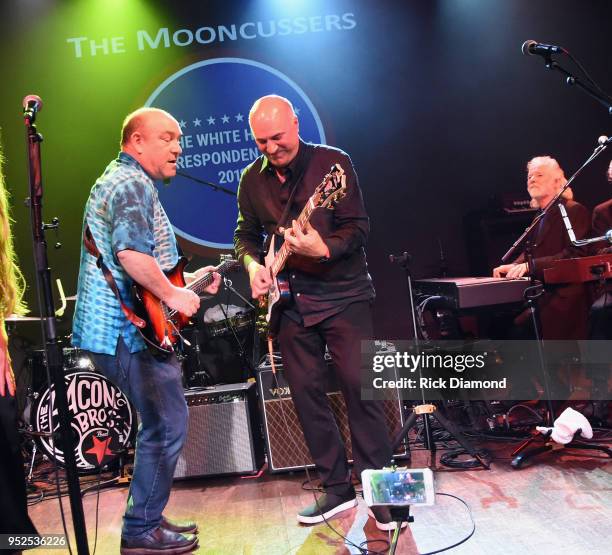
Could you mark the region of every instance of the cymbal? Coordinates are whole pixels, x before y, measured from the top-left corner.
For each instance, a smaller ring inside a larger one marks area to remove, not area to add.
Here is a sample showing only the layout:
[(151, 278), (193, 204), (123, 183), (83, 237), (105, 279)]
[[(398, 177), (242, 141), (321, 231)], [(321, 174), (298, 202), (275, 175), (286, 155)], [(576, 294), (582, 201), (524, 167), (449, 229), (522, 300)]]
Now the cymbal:
[(22, 316), (14, 314), (11, 314), (5, 318), (5, 322), (29, 322), (40, 321), (42, 318), (38, 316)]

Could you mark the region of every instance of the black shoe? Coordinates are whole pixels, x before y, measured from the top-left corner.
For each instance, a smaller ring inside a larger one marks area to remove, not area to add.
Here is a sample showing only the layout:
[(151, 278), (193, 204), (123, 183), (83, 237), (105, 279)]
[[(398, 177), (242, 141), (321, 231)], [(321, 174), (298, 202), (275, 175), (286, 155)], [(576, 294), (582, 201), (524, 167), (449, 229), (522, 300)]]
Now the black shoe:
[[(387, 531), (397, 529), (397, 522), (393, 520), (388, 507), (384, 506), (374, 506), (368, 508), (368, 515), (375, 520), (376, 527), (380, 530)], [(401, 529), (406, 528), (408, 524), (406, 521), (401, 521)]]
[(298, 513), (297, 518), (298, 522), (306, 524), (313, 524), (318, 523), (330, 518), (338, 513), (351, 508), (357, 505), (357, 501), (354, 489), (351, 492), (341, 496), (330, 493), (325, 493), (318, 498), (317, 502)]
[(185, 533), (198, 534), (198, 528), (196, 523), (192, 521), (176, 521), (168, 519), (162, 515), (162, 519), (160, 523), (160, 526), (166, 529), (175, 532), (185, 534)]
[(120, 550), (121, 555), (176, 555), (189, 552), (196, 548), (198, 544), (198, 537), (192, 534), (181, 534), (164, 528), (160, 526), (141, 538), (122, 538)]

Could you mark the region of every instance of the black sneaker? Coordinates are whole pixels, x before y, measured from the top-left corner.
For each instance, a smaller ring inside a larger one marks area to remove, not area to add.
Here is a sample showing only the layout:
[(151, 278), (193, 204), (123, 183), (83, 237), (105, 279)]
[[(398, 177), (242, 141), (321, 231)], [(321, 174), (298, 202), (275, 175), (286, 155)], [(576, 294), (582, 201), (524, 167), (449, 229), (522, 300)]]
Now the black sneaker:
[(297, 518), (298, 522), (306, 524), (313, 524), (322, 522), (345, 510), (349, 509), (357, 505), (357, 499), (354, 491), (342, 496), (329, 493), (325, 493), (319, 497), (315, 503), (298, 513)]

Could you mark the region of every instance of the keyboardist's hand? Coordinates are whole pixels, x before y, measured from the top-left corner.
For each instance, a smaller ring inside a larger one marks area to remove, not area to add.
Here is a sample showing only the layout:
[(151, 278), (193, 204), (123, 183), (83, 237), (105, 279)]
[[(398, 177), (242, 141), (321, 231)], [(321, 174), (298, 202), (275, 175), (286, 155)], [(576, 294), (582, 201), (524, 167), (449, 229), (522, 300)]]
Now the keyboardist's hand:
[(496, 267), (493, 271), (493, 277), (505, 277), (509, 279), (514, 279), (521, 278), (528, 273), (528, 266), (526, 262), (525, 263), (515, 264), (507, 264)]

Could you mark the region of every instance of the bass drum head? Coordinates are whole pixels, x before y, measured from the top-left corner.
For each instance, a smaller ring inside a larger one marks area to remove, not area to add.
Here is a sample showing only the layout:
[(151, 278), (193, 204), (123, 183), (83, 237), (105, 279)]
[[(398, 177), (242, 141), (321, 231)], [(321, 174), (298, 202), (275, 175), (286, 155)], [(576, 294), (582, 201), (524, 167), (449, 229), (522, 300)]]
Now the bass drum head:
[[(132, 441), (135, 427), (135, 414), (129, 401), (119, 388), (104, 376), (93, 371), (71, 371), (65, 375), (69, 413), (72, 419), (71, 426), (73, 436), (75, 440), (75, 456), (78, 472), (85, 473), (96, 471), (116, 460)], [(37, 439), (40, 447), (46, 455), (64, 465), (64, 453), (62, 447), (54, 445), (51, 433), (57, 431), (59, 426), (59, 415), (55, 400), (54, 385), (41, 393), (34, 403), (31, 417), (34, 431), (41, 434)]]

